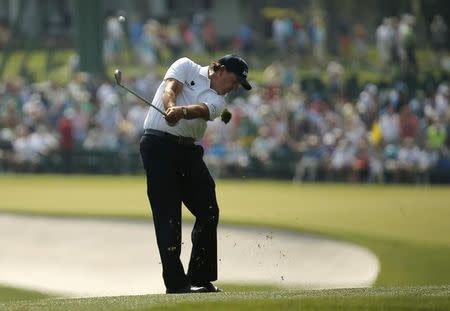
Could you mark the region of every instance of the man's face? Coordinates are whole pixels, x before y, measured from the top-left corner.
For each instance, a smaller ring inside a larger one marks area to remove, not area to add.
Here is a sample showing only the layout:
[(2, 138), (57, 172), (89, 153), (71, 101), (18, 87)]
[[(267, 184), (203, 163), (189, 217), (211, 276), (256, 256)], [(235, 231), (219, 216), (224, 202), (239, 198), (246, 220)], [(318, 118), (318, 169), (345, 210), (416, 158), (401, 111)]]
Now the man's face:
[(230, 72), (225, 69), (227, 68), (221, 68), (217, 76), (217, 85), (216, 90), (219, 95), (224, 95), (238, 88), (240, 84), (237, 77), (235, 73)]

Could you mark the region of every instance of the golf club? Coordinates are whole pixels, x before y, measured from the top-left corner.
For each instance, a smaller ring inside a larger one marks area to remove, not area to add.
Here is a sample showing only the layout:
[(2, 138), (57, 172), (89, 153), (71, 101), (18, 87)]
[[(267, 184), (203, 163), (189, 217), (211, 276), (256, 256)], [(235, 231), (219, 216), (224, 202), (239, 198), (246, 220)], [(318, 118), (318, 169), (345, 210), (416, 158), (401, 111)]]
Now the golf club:
[(137, 97), (144, 102), (155, 109), (163, 115), (166, 116), (168, 115), (163, 111), (157, 107), (153, 105), (147, 100), (126, 86), (121, 83), (122, 76), (122, 72), (118, 69), (116, 69), (114, 73), (114, 75), (117, 85), (118, 85)]

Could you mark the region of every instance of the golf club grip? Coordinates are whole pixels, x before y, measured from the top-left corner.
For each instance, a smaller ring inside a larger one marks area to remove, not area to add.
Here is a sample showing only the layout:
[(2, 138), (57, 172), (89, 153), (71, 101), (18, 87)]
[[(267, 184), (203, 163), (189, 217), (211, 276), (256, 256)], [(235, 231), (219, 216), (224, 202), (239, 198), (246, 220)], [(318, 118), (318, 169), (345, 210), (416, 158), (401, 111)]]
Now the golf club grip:
[(148, 105), (155, 109), (163, 115), (166, 116), (168, 115), (163, 111), (157, 107), (153, 105), (147, 100), (127, 87), (121, 84), (118, 84), (129, 92), (136, 96), (136, 97), (140, 99)]

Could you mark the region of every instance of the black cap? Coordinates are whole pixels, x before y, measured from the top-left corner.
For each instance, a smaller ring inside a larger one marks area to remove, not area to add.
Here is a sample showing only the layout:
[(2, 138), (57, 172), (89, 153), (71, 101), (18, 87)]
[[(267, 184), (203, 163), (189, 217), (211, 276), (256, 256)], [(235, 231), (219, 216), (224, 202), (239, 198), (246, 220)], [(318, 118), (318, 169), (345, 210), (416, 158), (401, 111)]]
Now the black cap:
[(230, 54), (228, 54), (219, 59), (218, 61), (220, 64), (225, 66), (228, 71), (235, 73), (244, 89), (249, 90), (253, 89), (247, 80), (248, 70), (248, 65), (243, 59), (236, 55)]

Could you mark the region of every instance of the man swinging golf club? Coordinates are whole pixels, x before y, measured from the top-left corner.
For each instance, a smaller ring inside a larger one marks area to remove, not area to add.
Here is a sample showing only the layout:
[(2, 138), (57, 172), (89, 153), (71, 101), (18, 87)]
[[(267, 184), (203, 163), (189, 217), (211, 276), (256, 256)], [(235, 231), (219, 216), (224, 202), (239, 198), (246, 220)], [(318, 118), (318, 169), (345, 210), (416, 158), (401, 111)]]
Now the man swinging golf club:
[[(247, 90), (252, 89), (247, 80), (248, 67), (245, 61), (236, 55), (227, 55), (207, 66), (201, 66), (187, 58), (182, 58), (174, 62), (169, 68), (152, 101), (152, 105), (162, 110), (164, 115), (150, 106), (144, 124), (144, 134), (140, 142), (140, 151), (147, 177), (147, 193), (152, 210), (157, 242), (161, 259), (163, 277), (167, 293), (219, 292), (218, 288), (211, 283), (217, 279), (217, 229), (219, 212), (215, 191), (215, 183), (203, 160), (203, 147), (194, 143), (201, 139), (207, 127), (207, 122), (220, 116), (225, 107), (225, 95), (241, 85)], [(192, 250), (188, 268), (186, 273), (180, 259), (181, 249), (181, 212), (182, 202), (196, 218), (192, 234)]]

